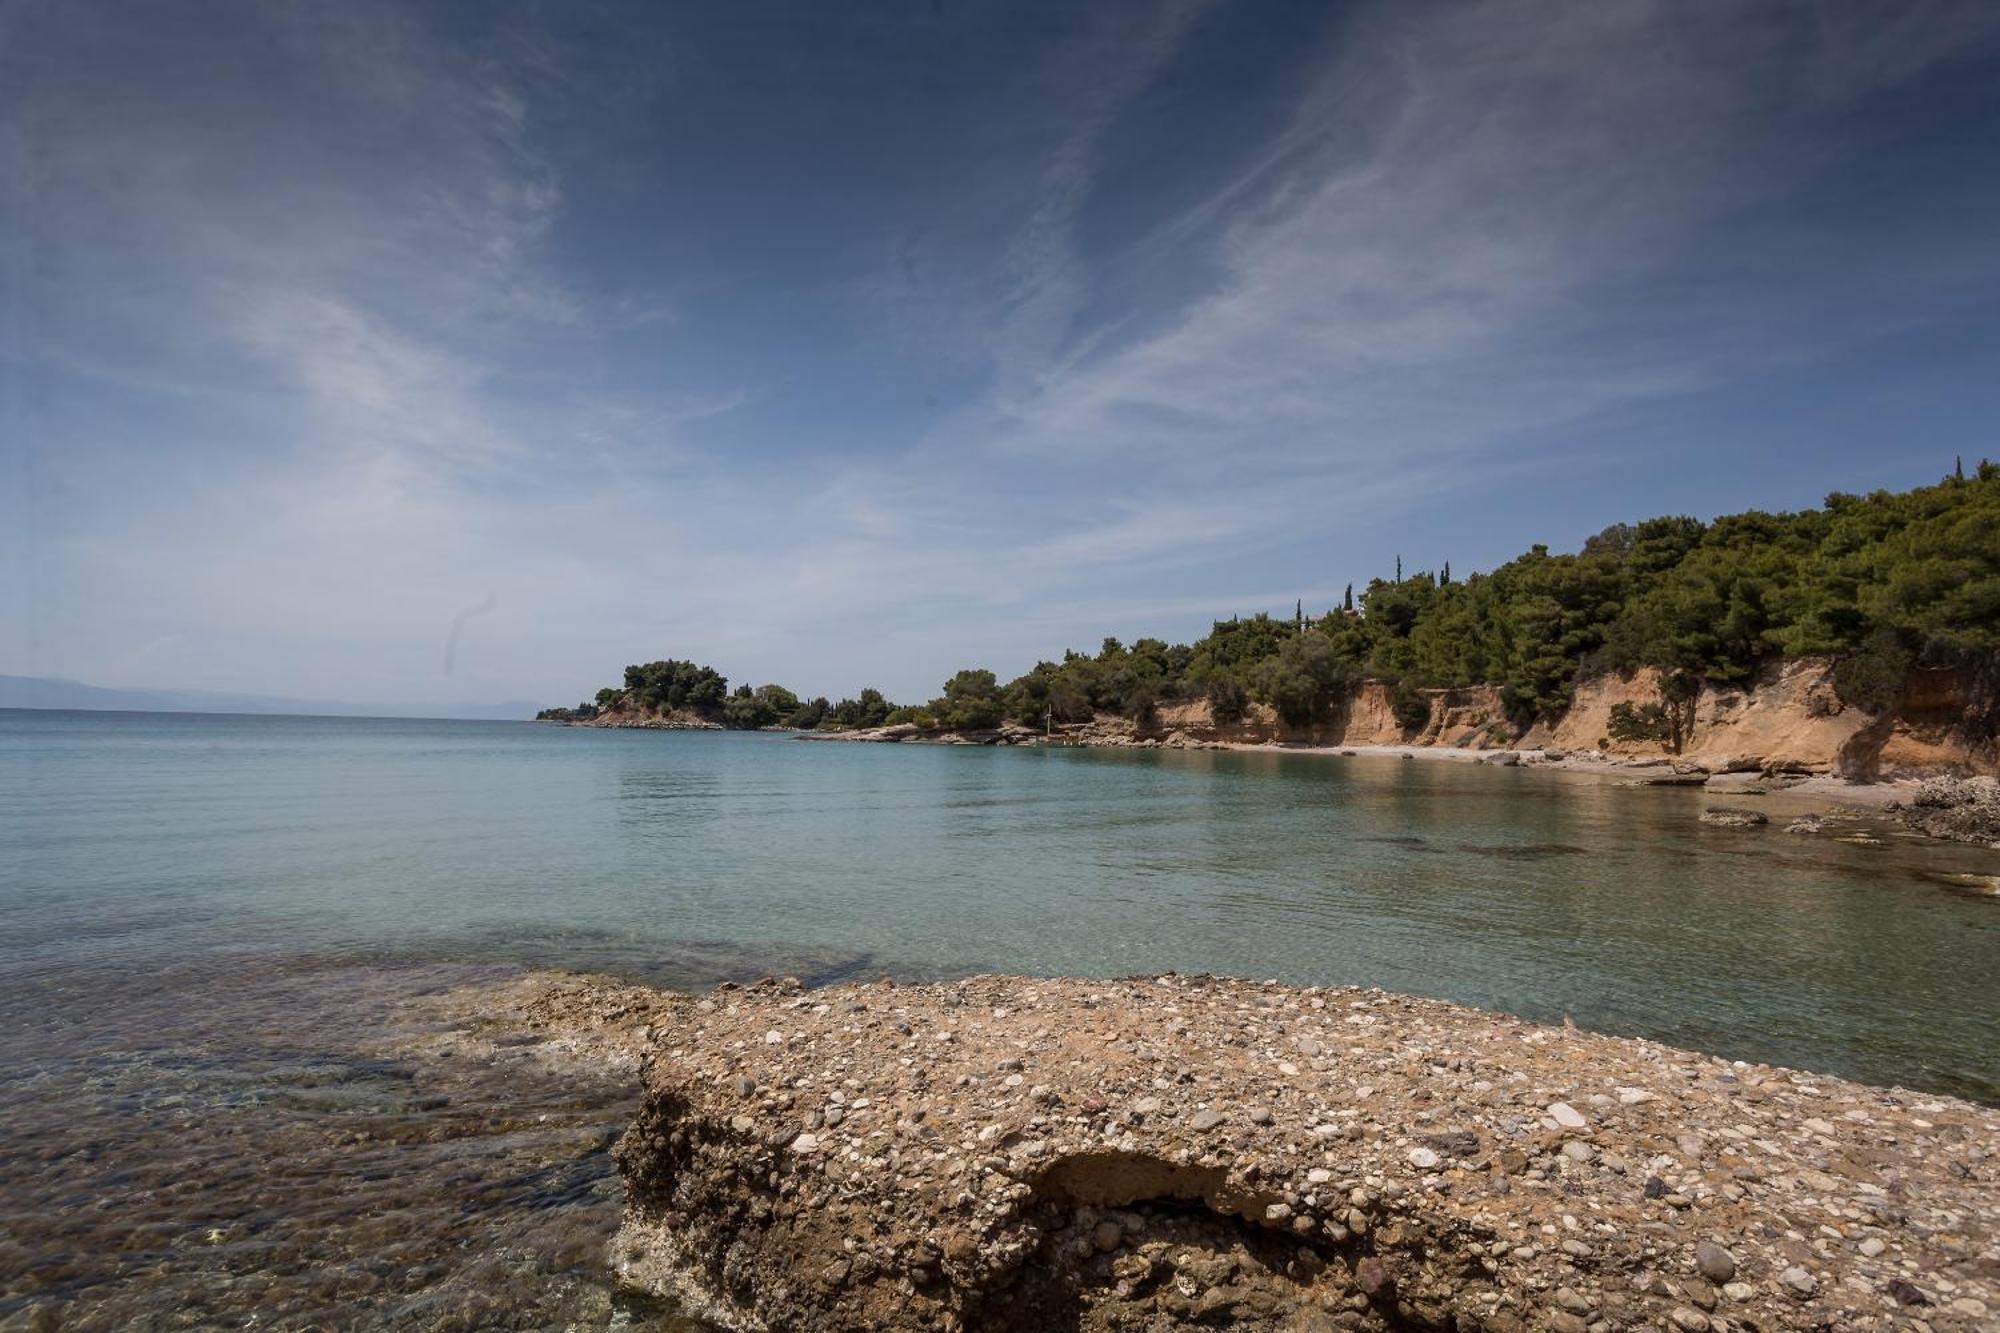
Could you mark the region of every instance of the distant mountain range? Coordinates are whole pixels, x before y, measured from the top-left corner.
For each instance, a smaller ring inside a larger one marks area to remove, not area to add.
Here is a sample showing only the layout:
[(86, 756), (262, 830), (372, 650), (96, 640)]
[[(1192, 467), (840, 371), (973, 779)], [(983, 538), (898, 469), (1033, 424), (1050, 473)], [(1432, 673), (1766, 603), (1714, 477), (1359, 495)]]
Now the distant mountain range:
[(132, 690), (103, 688), (61, 679), (0, 675), (0, 708), (75, 710), (221, 713), (280, 715), (432, 718), (484, 720), (531, 720), (538, 709), (532, 702), (359, 704), (335, 701), (178, 690)]

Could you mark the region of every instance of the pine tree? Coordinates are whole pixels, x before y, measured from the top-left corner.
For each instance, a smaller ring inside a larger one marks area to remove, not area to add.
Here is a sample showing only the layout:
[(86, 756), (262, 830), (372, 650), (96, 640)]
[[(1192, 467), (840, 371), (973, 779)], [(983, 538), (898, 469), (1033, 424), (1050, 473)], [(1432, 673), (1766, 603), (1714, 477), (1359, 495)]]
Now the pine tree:
[(1354, 612), (1353, 586), (1351, 582), (1346, 585), (1343, 602), (1343, 611), (1350, 613)]
[(1961, 482), (1965, 479), (1962, 456), (1963, 455), (1955, 456), (1955, 479)]
[(1403, 579), (1402, 561), (1398, 553), (1395, 558), (1395, 580), (1399, 582)]
[(1303, 619), (1302, 598), (1297, 600), (1295, 607), (1295, 632), (1303, 633)]
[(1441, 586), (1450, 584), (1451, 580), (1451, 574), (1448, 560), (1443, 563), (1440, 581)]

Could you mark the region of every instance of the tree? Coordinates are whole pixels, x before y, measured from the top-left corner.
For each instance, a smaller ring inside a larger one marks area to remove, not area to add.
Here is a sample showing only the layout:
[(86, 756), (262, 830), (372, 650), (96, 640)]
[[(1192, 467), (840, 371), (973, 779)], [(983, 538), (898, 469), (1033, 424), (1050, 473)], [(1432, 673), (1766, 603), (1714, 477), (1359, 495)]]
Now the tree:
[(995, 673), (984, 669), (961, 670), (945, 683), (943, 698), (932, 708), (941, 724), (955, 730), (987, 730), (999, 726), (1003, 716), (1001, 696)]
[(823, 717), (831, 720), (835, 726), (847, 729), (873, 728), (883, 725), (893, 707), (879, 690), (865, 686), (854, 699), (844, 699), (824, 712)]
[(783, 720), (784, 725), (804, 730), (810, 730), (819, 728), (831, 710), (831, 705), (825, 697), (818, 697), (808, 702), (802, 702)]
[[(1936, 484), (1900, 493), (1828, 494), (1819, 507), (1794, 513), (1743, 512), (1706, 523), (1681, 515), (1608, 525), (1569, 555), (1538, 545), (1488, 573), (1404, 576), (1399, 554), (1393, 580), (1371, 579), (1358, 604), (1352, 583), (1343, 590), (1340, 614), (1307, 623), (1300, 597), (1289, 625), (1266, 612), (1214, 621), (1206, 635), (1188, 644), (1106, 638), (1094, 655), (1070, 650), (998, 689), (985, 672), (937, 705), (983, 723), (994, 710), (1034, 727), (1110, 713), (1143, 719), (1161, 703), (1207, 697), (1218, 719), (1239, 715), (1251, 697), (1271, 702), (1293, 724), (1324, 718), (1364, 676), (1390, 683), (1406, 702), (1430, 689), (1486, 682), (1498, 685), (1516, 727), (1566, 708), (1578, 679), (1600, 672), (1654, 668), (1672, 686), (1655, 704), (1631, 709), (1620, 725), (1655, 730), (1668, 745), (1689, 731), (1689, 699), (1673, 692), (1744, 681), (1777, 657), (1822, 653), (1835, 659), (1835, 685), (1848, 702), (1871, 710), (1891, 706), (1913, 666), (1962, 666), (2000, 650), (2000, 467), (1985, 459), (1969, 470), (1958, 457)], [(593, 706), (600, 711), (687, 711), (718, 720), (728, 699), (739, 721), (758, 715), (717, 671), (685, 660), (669, 659), (626, 667), (623, 687), (600, 690)], [(812, 718), (823, 726), (878, 726), (893, 708), (878, 690), (814, 709), (769, 686), (747, 692), (784, 718)]]
[(1355, 684), (1351, 672), (1341, 661), (1332, 641), (1316, 629), (1285, 640), (1274, 657), (1260, 665), (1252, 681), (1252, 692), (1271, 705), (1288, 726), (1305, 727), (1324, 721), (1335, 704)]
[(1208, 683), (1205, 694), (1210, 707), (1211, 720), (1218, 725), (1232, 725), (1241, 721), (1247, 713), (1250, 700), (1249, 692), (1240, 679), (1231, 673), (1223, 672), (1214, 676)]
[(1431, 697), (1407, 679), (1396, 683), (1391, 692), (1391, 711), (1398, 724), (1405, 733), (1415, 732), (1427, 726), (1431, 715)]
[[(754, 690), (746, 684), (738, 688), (725, 704), (723, 710), (723, 725), (731, 729), (752, 730), (776, 724), (781, 715), (764, 691)], [(796, 707), (796, 698), (790, 702)]]

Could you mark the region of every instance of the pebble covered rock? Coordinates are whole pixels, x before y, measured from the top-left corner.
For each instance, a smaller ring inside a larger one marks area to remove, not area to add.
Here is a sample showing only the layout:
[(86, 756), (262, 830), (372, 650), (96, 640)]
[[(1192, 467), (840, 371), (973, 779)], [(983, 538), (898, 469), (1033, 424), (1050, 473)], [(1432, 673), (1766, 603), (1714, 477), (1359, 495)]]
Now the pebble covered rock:
[(550, 982), (544, 1022), (629, 1035), (644, 1014), (645, 1108), (616, 1150), (628, 1185), (628, 1216), (612, 1257), (629, 1282), (676, 1296), (720, 1327), (787, 1329), (1171, 1328), (1572, 1330), (1983, 1329), (2000, 1317), (2000, 1113), (1970, 1103), (1722, 1059), (1391, 994), (1173, 976), (1109, 982), (982, 977), (943, 985), (865, 984), (809, 991), (789, 980), (718, 990), (697, 1001), (574, 979)]

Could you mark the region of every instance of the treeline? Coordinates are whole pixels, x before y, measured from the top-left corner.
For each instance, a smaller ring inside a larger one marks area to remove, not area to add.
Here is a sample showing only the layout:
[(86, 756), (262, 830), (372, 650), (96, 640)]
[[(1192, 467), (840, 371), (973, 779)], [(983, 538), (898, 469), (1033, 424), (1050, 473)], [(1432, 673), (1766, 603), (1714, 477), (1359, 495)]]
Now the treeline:
[(605, 714), (632, 713), (643, 715), (678, 713), (740, 731), (773, 727), (812, 729), (830, 725), (852, 728), (882, 726), (895, 709), (878, 689), (864, 688), (857, 698), (831, 702), (824, 697), (804, 700), (781, 684), (740, 685), (732, 692), (725, 677), (710, 667), (676, 659), (626, 666), (623, 686), (599, 689), (593, 701), (585, 701), (572, 708), (551, 708), (538, 711), (537, 721), (588, 721)]
[(1160, 705), (1206, 698), (1220, 724), (1243, 718), (1252, 703), (1268, 704), (1290, 726), (1327, 721), (1363, 678), (1388, 684), (1399, 719), (1413, 728), (1427, 716), (1426, 688), (1497, 684), (1511, 719), (1520, 727), (1565, 708), (1578, 680), (1604, 672), (1654, 666), (1664, 674), (1662, 701), (1621, 719), (1627, 733), (1669, 736), (1700, 683), (1741, 683), (1772, 658), (1813, 654), (1836, 656), (1835, 684), (1846, 701), (1873, 710), (1893, 705), (1913, 665), (1949, 663), (2000, 649), (2000, 466), (1984, 461), (1969, 475), (1960, 467), (1938, 484), (1901, 493), (1831, 494), (1820, 508), (1793, 513), (1746, 512), (1705, 523), (1682, 516), (1606, 527), (1574, 554), (1554, 554), (1540, 544), (1489, 573), (1454, 579), (1448, 566), (1376, 580), (1320, 615), (1232, 617), (1191, 645), (1105, 639), (1095, 655), (1071, 651), (1003, 684), (987, 669), (962, 670), (927, 704), (896, 708), (871, 689), (858, 700), (803, 702), (777, 685), (726, 693), (726, 682), (710, 670), (672, 661), (627, 669), (625, 690), (600, 691), (596, 708), (630, 696), (658, 706), (708, 709), (727, 726), (866, 726), (898, 721), (963, 730), (1085, 721), (1100, 712), (1147, 720)]

